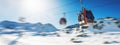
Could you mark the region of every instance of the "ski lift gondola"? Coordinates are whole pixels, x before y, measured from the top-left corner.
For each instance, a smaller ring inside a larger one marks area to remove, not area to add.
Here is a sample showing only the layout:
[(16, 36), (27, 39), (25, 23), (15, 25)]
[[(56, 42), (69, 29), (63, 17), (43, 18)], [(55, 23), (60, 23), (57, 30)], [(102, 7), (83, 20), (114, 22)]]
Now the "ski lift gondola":
[(65, 19), (64, 17), (60, 19), (60, 24), (62, 25), (66, 25), (66, 21), (67, 23), (66, 18)]
[(91, 10), (86, 10), (86, 8), (83, 8), (83, 10), (79, 12), (78, 18), (78, 22), (84, 21), (85, 24), (89, 23), (93, 23), (94, 21), (94, 16)]
[(79, 12), (78, 19), (79, 23), (81, 20), (85, 20), (84, 21), (85, 24), (89, 23), (93, 23), (94, 21), (94, 16), (91, 10), (87, 10), (83, 5), (82, 0), (80, 0), (81, 5), (82, 9), (82, 10), (83, 11)]
[(82, 0), (80, 0), (81, 5), (82, 9), (79, 13), (78, 17), (79, 27), (78, 29), (82, 31), (83, 32), (85, 31), (81, 28), (84, 27), (88, 27), (88, 23), (91, 23), (92, 22), (93, 24), (94, 20), (94, 16), (91, 10), (87, 10), (84, 6), (83, 7)]
[(63, 16), (60, 20), (60, 25), (66, 25), (67, 21), (65, 17), (65, 13), (64, 14), (64, 18)]

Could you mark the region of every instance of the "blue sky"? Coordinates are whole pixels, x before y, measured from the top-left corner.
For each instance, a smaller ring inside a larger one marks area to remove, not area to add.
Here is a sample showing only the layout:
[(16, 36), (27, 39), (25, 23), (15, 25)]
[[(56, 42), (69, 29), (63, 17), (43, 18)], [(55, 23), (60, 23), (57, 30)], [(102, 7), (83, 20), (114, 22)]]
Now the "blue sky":
[[(35, 23), (40, 22), (44, 24), (46, 23), (50, 23), (54, 25), (55, 27), (60, 28), (66, 27), (66, 26), (74, 24), (78, 23), (77, 18), (77, 14), (81, 9), (80, 3), (79, 0), (0, 0), (0, 21), (6, 20), (17, 21), (18, 21), (19, 17), (24, 17), (26, 18), (26, 22)], [(93, 13), (96, 19), (99, 18), (103, 18), (107, 16), (111, 17), (115, 17), (120, 18), (120, 8), (119, 10), (120, 6), (120, 0), (83, 0), (83, 4), (85, 8), (86, 6), (86, 9), (91, 10), (92, 10)], [(59, 23), (59, 20), (62, 16), (63, 18), (63, 12), (66, 12), (67, 25), (65, 26), (61, 26)]]
[[(99, 18), (109, 17), (107, 16), (112, 17), (120, 18), (120, 13), (119, 15), (120, 11), (120, 8), (119, 10), (120, 6), (120, 0), (83, 0), (83, 4), (85, 8), (86, 6), (86, 9), (91, 10), (92, 10), (93, 13), (96, 19)], [(76, 15), (79, 11), (80, 9), (81, 11), (81, 8), (79, 0), (78, 1), (72, 0), (71, 1), (67, 0), (65, 1), (61, 1), (61, 3), (66, 2), (64, 3), (68, 3), (72, 1), (75, 1), (77, 3), (73, 3), (69, 5), (64, 8), (65, 10), (64, 11), (69, 13), (67, 13), (66, 17), (68, 21), (68, 23), (66, 24), (71, 25), (79, 22), (77, 20), (77, 15)], [(71, 11), (72, 10), (74, 12), (68, 12)]]

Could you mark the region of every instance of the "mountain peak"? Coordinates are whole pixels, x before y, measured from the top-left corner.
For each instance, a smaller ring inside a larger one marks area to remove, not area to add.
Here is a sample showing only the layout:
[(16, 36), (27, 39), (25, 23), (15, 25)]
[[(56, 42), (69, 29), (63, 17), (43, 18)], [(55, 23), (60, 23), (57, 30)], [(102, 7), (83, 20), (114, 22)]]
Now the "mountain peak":
[[(95, 20), (96, 22), (92, 24), (88, 24), (90, 25), (86, 28), (85, 28), (82, 26), (83, 29), (85, 29), (89, 30), (93, 32), (114, 32), (119, 31), (120, 33), (120, 19), (118, 18), (107, 17), (105, 18), (100, 18), (97, 20)], [(66, 27), (67, 29), (78, 28), (79, 26), (79, 24), (73, 24), (75, 25), (71, 25)]]
[[(45, 32), (52, 32), (57, 31), (57, 28), (55, 27), (51, 24), (50, 23), (46, 24), (41, 24), (40, 22), (38, 23), (33, 24), (29, 23), (22, 23), (10, 21), (5, 20), (7, 21), (4, 21), (0, 22), (1, 27), (9, 29), (17, 29), (17, 30), (21, 29), (26, 30), (30, 30), (28, 31), (32, 30), (36, 31), (41, 30)], [(19, 27), (19, 28), (18, 29), (18, 27)]]

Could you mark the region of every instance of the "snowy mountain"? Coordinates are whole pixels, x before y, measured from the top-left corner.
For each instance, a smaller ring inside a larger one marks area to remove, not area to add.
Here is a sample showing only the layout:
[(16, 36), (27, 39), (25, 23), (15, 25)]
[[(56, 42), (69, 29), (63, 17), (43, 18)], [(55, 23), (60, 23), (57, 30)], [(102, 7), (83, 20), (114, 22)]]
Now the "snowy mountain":
[[(87, 25), (82, 26), (82, 29), (78, 29), (79, 25), (80, 24), (76, 24), (68, 26), (67, 27), (63, 29), (59, 29), (59, 30), (57, 29), (52, 25), (48, 23), (49, 24), (34, 23), (36, 24), (26, 23), (21, 23), (10, 21), (2, 21), (0, 24), (0, 45), (120, 45), (120, 19), (108, 17), (107, 18), (103, 18), (97, 19), (95, 23), (91, 24), (93, 23), (90, 23)], [(81, 31), (82, 30), (84, 31)]]
[[(105, 18), (101, 18), (96, 20), (95, 23), (89, 23), (88, 26), (83, 26), (82, 29), (86, 29), (92, 32), (120, 32), (120, 19), (119, 18), (117, 19), (118, 18), (107, 17)], [(72, 29), (80, 27), (79, 26), (79, 24), (75, 24), (73, 25), (67, 26), (66, 29)]]
[(57, 33), (55, 32), (59, 30), (51, 24), (44, 24), (38, 23), (34, 24), (28, 23), (21, 23), (10, 21), (2, 21), (1, 23), (0, 21), (0, 26), (1, 30), (0, 28), (0, 34), (11, 34), (24, 32), (25, 33), (27, 32), (30, 33), (32, 32), (37, 33), (32, 35), (45, 35), (43, 36), (52, 34)]
[[(31, 23), (18, 23), (18, 22), (13, 22), (13, 21), (2, 21), (2, 22), (0, 22), (0, 27), (7, 28), (7, 29), (24, 29), (24, 30), (35, 30), (35, 29), (32, 29), (34, 27), (34, 28), (38, 28), (39, 27), (39, 29), (41, 29), (41, 30), (48, 30), (49, 33), (50, 31), (56, 31), (57, 30), (57, 28), (55, 28), (53, 25), (50, 24), (41, 24), (41, 23), (31, 24)], [(48, 29), (51, 29), (51, 30), (48, 30)], [(46, 29), (46, 28), (48, 28)], [(43, 28), (43, 29), (42, 28)]]
[(1, 27), (12, 29), (17, 28), (15, 27), (19, 26), (19, 24), (15, 22), (9, 21), (2, 21), (0, 24)]
[[(119, 37), (120, 33), (120, 19), (118, 18), (107, 17), (105, 18), (101, 18), (96, 20), (95, 23), (90, 23), (86, 25), (80, 26), (83, 28), (81, 29), (77, 28), (79, 27), (79, 24), (77, 24), (71, 25), (66, 27), (63, 31), (68, 34), (72, 34), (72, 37), (70, 41), (74, 42), (72, 43), (78, 43), (74, 45), (120, 45), (120, 40), (119, 42), (120, 36)], [(84, 31), (81, 31), (82, 30)]]

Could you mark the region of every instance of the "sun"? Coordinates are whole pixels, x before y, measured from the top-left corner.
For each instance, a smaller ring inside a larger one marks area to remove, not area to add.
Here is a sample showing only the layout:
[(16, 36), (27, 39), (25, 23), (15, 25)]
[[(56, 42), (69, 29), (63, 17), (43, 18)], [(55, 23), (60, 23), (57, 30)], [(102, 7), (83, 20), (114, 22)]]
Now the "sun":
[[(51, 18), (55, 18), (55, 15), (51, 15), (47, 13), (49, 12), (46, 10), (53, 8), (57, 6), (59, 4), (56, 3), (52, 0), (22, 0), (21, 3), (21, 8), (20, 6), (21, 10), (22, 11), (20, 11), (22, 16), (25, 17), (26, 17), (27, 21), (28, 19), (30, 23), (31, 21), (34, 22), (38, 21), (45, 22), (49, 22), (47, 21), (51, 19), (52, 20)], [(53, 11), (53, 13), (54, 13), (54, 12)]]
[(28, 11), (43, 11), (48, 9), (54, 6), (54, 5), (51, 1), (47, 0), (23, 0), (22, 3), (22, 8), (23, 8)]

